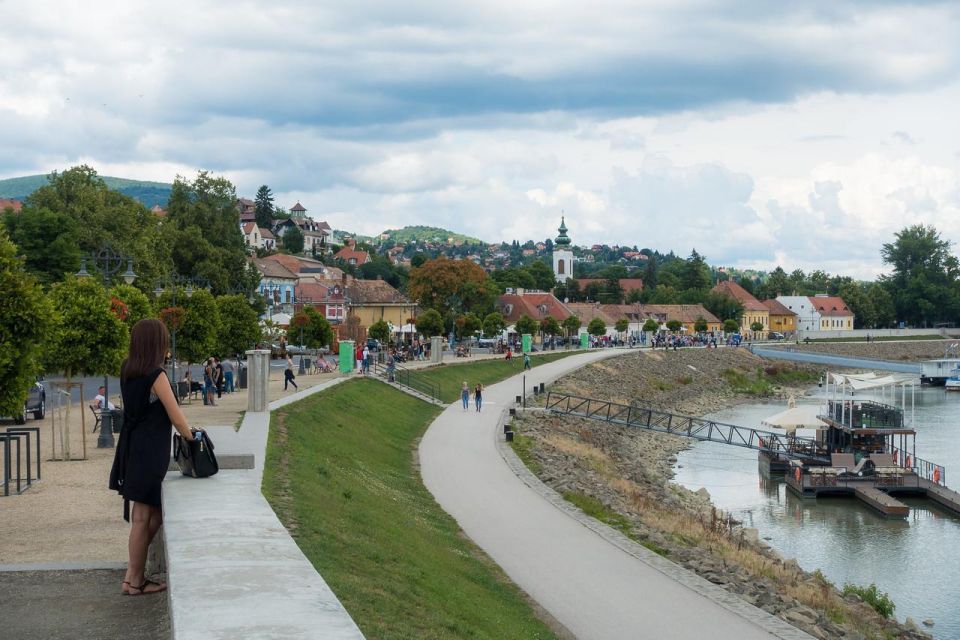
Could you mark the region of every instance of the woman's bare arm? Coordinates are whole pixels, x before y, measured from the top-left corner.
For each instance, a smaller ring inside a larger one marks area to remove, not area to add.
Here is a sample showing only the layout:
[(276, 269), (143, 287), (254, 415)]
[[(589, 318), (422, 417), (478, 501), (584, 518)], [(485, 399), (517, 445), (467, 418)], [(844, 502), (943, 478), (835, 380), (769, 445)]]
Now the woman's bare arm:
[(193, 438), (186, 418), (175, 398), (166, 374), (157, 377), (152, 387), (152, 389), (162, 403), (166, 411), (174, 426), (181, 435), (183, 437), (189, 440)]

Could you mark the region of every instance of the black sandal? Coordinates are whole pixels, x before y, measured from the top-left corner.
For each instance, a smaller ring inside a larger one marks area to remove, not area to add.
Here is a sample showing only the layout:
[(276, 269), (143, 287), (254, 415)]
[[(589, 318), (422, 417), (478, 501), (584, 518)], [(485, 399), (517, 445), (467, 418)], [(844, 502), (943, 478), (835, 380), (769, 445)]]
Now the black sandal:
[[(167, 585), (158, 583), (146, 578), (141, 586), (135, 586), (128, 582), (123, 582), (133, 589), (139, 592), (137, 593), (133, 593), (127, 590), (126, 595), (135, 596), (148, 595), (157, 593), (161, 593), (167, 590)], [(152, 591), (145, 591), (145, 588), (149, 585), (154, 585), (162, 588)]]

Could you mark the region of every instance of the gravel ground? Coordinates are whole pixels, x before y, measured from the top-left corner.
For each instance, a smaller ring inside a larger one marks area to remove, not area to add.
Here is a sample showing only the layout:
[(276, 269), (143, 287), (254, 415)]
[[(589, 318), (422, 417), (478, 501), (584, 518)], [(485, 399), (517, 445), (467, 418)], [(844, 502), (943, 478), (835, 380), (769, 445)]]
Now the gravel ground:
[(951, 340), (925, 340), (842, 343), (825, 343), (797, 344), (789, 343), (781, 347), (770, 345), (764, 347), (783, 348), (789, 348), (798, 351), (805, 351), (857, 357), (863, 357), (895, 361), (916, 361), (943, 358), (947, 347), (954, 344), (960, 343), (959, 339)]

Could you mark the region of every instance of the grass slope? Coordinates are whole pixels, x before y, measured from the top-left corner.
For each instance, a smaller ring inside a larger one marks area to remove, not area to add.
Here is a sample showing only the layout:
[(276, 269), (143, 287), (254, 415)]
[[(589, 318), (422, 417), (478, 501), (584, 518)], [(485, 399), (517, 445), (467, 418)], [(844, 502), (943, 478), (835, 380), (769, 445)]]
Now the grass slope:
[[(523, 358), (522, 354), (508, 362), (503, 358), (438, 366), (422, 370), (416, 370), (413, 375), (419, 379), (439, 385), (441, 398), (445, 402), (453, 402), (459, 399), (462, 382), (466, 381), (472, 390), (478, 382), (488, 386), (523, 371)], [(584, 353), (583, 349), (548, 353), (531, 357), (531, 365), (534, 369), (539, 365), (569, 356)]]
[(382, 232), (382, 234), (389, 234), (390, 239), (397, 243), (426, 242), (435, 242), (444, 243), (450, 238), (456, 241), (460, 241), (466, 244), (481, 244), (484, 242), (479, 239), (454, 232), (442, 228), (418, 225), (416, 226), (407, 226), (400, 229), (389, 229)]
[(440, 409), (373, 381), (355, 379), (273, 414), (265, 469), (264, 494), (303, 550), (346, 607), (367, 638), (554, 638), (553, 633), (534, 614), (524, 595), (485, 555), (463, 536), (455, 521), (440, 508), (422, 483), (413, 457), (416, 443)]

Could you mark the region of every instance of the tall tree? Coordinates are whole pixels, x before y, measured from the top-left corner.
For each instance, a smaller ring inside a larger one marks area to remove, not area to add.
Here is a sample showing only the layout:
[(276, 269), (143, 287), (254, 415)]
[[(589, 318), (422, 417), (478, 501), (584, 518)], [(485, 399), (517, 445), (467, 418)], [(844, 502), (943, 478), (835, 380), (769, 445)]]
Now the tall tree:
[(896, 319), (896, 311), (892, 297), (883, 284), (875, 283), (868, 289), (868, 297), (873, 307), (876, 326), (880, 328), (887, 328), (891, 326)]
[(417, 317), (415, 323), (417, 331), (425, 336), (430, 337), (443, 334), (444, 329), (444, 323), (443, 318), (437, 310), (433, 309), (428, 309)]
[(407, 288), (409, 295), (419, 303), (422, 308), (437, 309), (443, 317), (451, 312), (455, 314), (468, 311), (482, 313), (491, 310), (499, 290), (481, 267), (471, 261), (463, 260), (450, 260), (442, 256), (411, 270)]
[(582, 319), (576, 315), (571, 315), (562, 321), (562, 326), (566, 332), (568, 337), (572, 336), (577, 333), (582, 325)]
[(539, 325), (534, 319), (524, 314), (519, 317), (515, 324), (516, 333), (521, 334), (534, 334), (538, 329)]
[(838, 294), (846, 303), (855, 316), (854, 321), (854, 329), (873, 328), (876, 326), (876, 314), (872, 302), (863, 287), (857, 283), (851, 281), (843, 284), (839, 287)]
[(261, 340), (261, 333), (258, 314), (250, 305), (243, 295), (234, 294), (216, 297), (216, 302), (220, 321), (217, 330), (217, 351), (221, 357), (229, 357), (243, 353), (248, 349), (252, 348)]
[(710, 285), (710, 272), (705, 260), (695, 249), (693, 249), (682, 270), (680, 276), (681, 280), (680, 285), (682, 290), (697, 289), (707, 289)]
[(51, 284), (62, 280), (66, 275), (75, 273), (79, 267), (81, 254), (78, 239), (78, 221), (66, 212), (53, 211), (45, 207), (37, 208), (27, 205), (19, 214), (6, 216), (6, 226), (11, 238), (26, 258), (25, 267), (43, 283)]
[(47, 371), (64, 373), (69, 382), (73, 375), (94, 375), (117, 374), (128, 347), (128, 329), (116, 313), (104, 288), (95, 278), (83, 278), (69, 278), (53, 287), (51, 293), (54, 309), (54, 324), (46, 338), (47, 346), (45, 362)]
[(708, 311), (722, 321), (728, 319), (733, 319), (739, 321), (744, 311), (744, 305), (731, 296), (715, 291), (710, 291), (704, 297), (702, 304)]
[(543, 261), (538, 259), (529, 264), (526, 268), (534, 280), (534, 287), (542, 291), (549, 291), (556, 284), (556, 278), (552, 268)]
[(775, 298), (779, 295), (786, 295), (791, 291), (790, 279), (782, 267), (777, 266), (768, 276), (760, 292), (764, 299), (768, 299)]
[(270, 229), (271, 227), (274, 214), (273, 198), (271, 190), (267, 185), (261, 185), (259, 188), (255, 197), (255, 213), (257, 225), (260, 227)]
[(482, 330), (484, 335), (488, 337), (499, 337), (506, 326), (506, 323), (502, 315), (498, 312), (492, 312), (484, 317)]
[(42, 370), (41, 363), (44, 342), (49, 340), (49, 328), (51, 324), (51, 308), (35, 279), (26, 272), (23, 260), (17, 256), (17, 248), (7, 237), (4, 231), (0, 228), (0, 298), (3, 302), (0, 306), (0, 415), (11, 416), (19, 415), (24, 406), (30, 385)]
[(950, 253), (950, 243), (942, 238), (934, 227), (921, 224), (907, 227), (896, 233), (894, 242), (883, 244), (881, 255), (885, 263), (892, 266), (893, 272), (881, 280), (892, 294), (896, 311), (899, 318), (913, 324), (926, 324), (944, 321), (956, 321), (960, 308), (957, 289), (960, 268), (957, 258)]
[(293, 225), (285, 231), (282, 237), (282, 245), (285, 252), (291, 254), (299, 254), (303, 252), (304, 246), (304, 235), (298, 226)]
[(219, 310), (215, 300), (211, 293), (201, 288), (188, 298), (179, 300), (184, 309), (182, 323), (178, 330), (178, 358), (194, 363), (200, 362), (212, 355), (218, 346), (217, 337), (220, 324)]
[(656, 288), (658, 284), (657, 269), (657, 258), (653, 255), (649, 255), (644, 271), (643, 280), (644, 288), (652, 290)]

